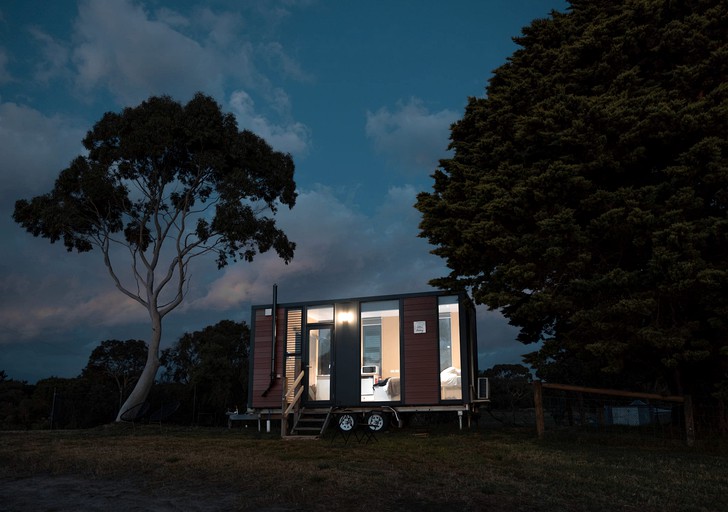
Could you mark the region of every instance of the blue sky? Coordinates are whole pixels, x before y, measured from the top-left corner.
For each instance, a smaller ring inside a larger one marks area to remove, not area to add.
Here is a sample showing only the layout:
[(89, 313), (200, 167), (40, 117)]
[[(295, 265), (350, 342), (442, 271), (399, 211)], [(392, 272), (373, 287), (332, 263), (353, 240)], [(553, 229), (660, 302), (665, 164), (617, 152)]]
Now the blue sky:
[[(93, 348), (105, 339), (147, 339), (149, 328), (144, 309), (115, 290), (98, 253), (78, 255), (27, 234), (11, 220), (13, 202), (49, 191), (57, 174), (82, 150), (81, 139), (103, 113), (135, 105), (152, 95), (167, 94), (184, 103), (198, 90), (212, 96), (245, 127), (266, 139), (274, 148), (293, 154), (299, 198), (293, 211), (280, 213), (279, 224), (299, 247), (290, 266), (268, 254), (218, 271), (212, 259), (197, 263), (186, 303), (166, 318), (163, 346), (169, 346), (183, 334), (226, 319), (249, 320), (250, 305), (270, 302), (273, 282), (278, 284), (280, 302), (428, 291), (428, 280), (446, 274), (444, 262), (429, 253), (432, 248), (418, 236), (419, 213), (413, 208), (417, 192), (430, 190), (439, 158), (446, 157), (450, 125), (462, 116), (468, 97), (484, 95), (489, 75), (518, 48), (511, 40), (532, 20), (566, 8), (565, 0), (371, 0), (366, 2), (322, 0), (214, 0), (205, 2), (160, 0), (10, 0), (0, 4), (0, 229), (0, 368), (12, 378), (31, 381), (51, 376), (78, 376)], [(498, 313), (478, 307), (479, 366), (516, 362), (531, 349), (515, 341), (515, 332)]]

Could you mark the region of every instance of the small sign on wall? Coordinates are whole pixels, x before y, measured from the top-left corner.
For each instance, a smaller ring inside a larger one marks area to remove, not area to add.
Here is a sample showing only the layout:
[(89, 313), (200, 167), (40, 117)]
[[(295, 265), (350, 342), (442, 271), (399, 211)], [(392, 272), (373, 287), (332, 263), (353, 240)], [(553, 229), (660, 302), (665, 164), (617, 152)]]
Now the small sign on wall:
[(416, 321), (414, 322), (413, 323), (414, 329), (414, 333), (417, 334), (426, 333), (426, 321)]

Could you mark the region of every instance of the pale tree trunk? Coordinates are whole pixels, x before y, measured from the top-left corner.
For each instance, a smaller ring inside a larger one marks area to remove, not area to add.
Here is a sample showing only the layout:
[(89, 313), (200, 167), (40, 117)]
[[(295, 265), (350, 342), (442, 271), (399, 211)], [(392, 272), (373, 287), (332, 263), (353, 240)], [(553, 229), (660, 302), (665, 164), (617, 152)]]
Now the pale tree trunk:
[(119, 410), (116, 420), (118, 422), (123, 421), (121, 417), (123, 413), (133, 407), (146, 401), (150, 391), (154, 383), (156, 375), (160, 365), (159, 358), (159, 349), (161, 340), (162, 328), (162, 318), (159, 312), (152, 306), (150, 306), (150, 314), (152, 321), (152, 326), (151, 339), (148, 345), (148, 353), (145, 366), (140, 377), (131, 393)]
[[(184, 298), (187, 266), (191, 258), (206, 253), (207, 248), (198, 253), (193, 252), (197, 244), (187, 245), (185, 235), (185, 221), (186, 213), (180, 213), (180, 218), (174, 215), (168, 220), (157, 209), (151, 216), (156, 232), (155, 240), (149, 258), (143, 252), (136, 249), (144, 245), (143, 231), (140, 230), (138, 243), (128, 246), (132, 253), (132, 268), (137, 284), (137, 294), (122, 286), (111, 264), (109, 239), (103, 246), (106, 266), (118, 289), (147, 308), (151, 322), (151, 337), (149, 341), (147, 358), (145, 366), (140, 377), (131, 393), (119, 410), (116, 421), (122, 421), (123, 414), (131, 408), (145, 402), (153, 385), (160, 365), (159, 352), (162, 333), (162, 319), (179, 305)], [(176, 226), (176, 222), (180, 222), (179, 231), (175, 237), (177, 254), (170, 263), (165, 274), (161, 276), (155, 275), (159, 262), (163, 242), (169, 235), (169, 228)], [(169, 283), (175, 283), (176, 292), (168, 303), (160, 304), (160, 295)], [(146, 271), (146, 276), (137, 270), (140, 263)], [(145, 227), (147, 218), (139, 225)], [(160, 196), (158, 204), (163, 203)], [(140, 297), (140, 290), (145, 297)]]

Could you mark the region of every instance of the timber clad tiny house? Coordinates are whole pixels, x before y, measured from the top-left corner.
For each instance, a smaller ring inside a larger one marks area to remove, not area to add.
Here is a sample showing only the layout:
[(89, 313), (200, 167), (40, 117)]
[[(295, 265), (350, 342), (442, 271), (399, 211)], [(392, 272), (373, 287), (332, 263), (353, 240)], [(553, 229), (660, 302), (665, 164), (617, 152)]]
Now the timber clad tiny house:
[[(436, 292), (325, 301), (277, 304), (264, 305), (252, 307), (251, 365), (248, 404), (252, 411), (262, 416), (282, 418), (282, 435), (304, 432), (303, 411), (325, 418), (309, 430), (323, 432), (332, 416), (343, 429), (365, 417), (373, 429), (383, 428), (390, 419), (401, 421), (403, 414), (414, 412), (451, 411), (468, 415), (480, 401), (478, 396), (475, 311), (467, 296)], [(289, 427), (289, 417), (295, 418)]]

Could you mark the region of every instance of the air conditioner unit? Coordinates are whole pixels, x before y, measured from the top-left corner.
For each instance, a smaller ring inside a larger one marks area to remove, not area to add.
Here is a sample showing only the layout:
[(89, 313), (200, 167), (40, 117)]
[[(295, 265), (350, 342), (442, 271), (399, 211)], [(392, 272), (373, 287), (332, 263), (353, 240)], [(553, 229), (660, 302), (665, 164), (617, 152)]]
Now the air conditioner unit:
[(477, 400), (489, 400), (490, 398), (489, 379), (486, 377), (479, 377), (477, 380)]

